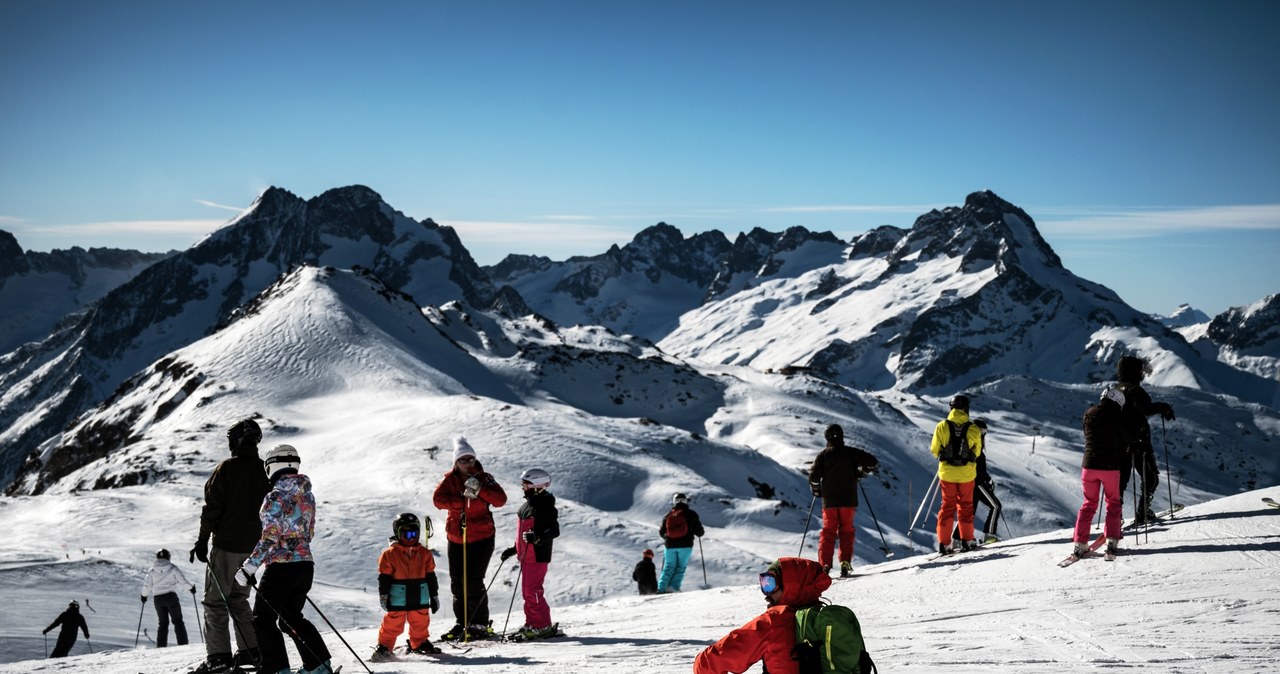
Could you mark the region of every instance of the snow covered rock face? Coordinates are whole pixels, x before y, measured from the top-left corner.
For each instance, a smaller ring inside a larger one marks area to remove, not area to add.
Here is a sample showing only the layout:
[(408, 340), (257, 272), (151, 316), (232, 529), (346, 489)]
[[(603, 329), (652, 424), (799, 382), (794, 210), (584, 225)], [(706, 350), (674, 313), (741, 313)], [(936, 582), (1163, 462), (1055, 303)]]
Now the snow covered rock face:
[(1280, 294), (1275, 294), (1248, 306), (1230, 309), (1214, 318), (1208, 328), (1207, 336), (1214, 342), (1220, 345), (1229, 347), (1243, 354), (1280, 358)]
[(418, 304), (441, 303), (455, 299), (486, 306), (497, 292), (452, 231), (427, 220), (419, 223), (392, 209), (367, 187), (355, 186), (331, 190), (305, 201), (285, 190), (271, 187), (237, 219), (187, 250), (157, 262), (105, 295), (75, 320), (65, 322), (41, 342), (0, 357), (0, 386), (7, 392), (0, 402), (0, 486), (9, 484), (21, 460), (42, 441), (59, 431), (77, 414), (105, 399), (122, 381), (171, 352), (215, 331), (233, 319), (237, 309), (290, 269), (305, 264), (343, 268), (361, 266), (372, 271), (395, 290), (411, 295)]

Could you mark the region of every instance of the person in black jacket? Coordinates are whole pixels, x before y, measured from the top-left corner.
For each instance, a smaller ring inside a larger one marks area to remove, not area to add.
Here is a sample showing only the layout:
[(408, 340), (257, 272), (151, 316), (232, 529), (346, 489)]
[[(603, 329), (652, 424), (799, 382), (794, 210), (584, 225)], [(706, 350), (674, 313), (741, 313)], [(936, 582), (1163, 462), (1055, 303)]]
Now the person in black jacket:
[(83, 631), (85, 639), (91, 638), (84, 618), (80, 612), (78, 602), (73, 600), (69, 603), (68, 608), (64, 611), (47, 627), (42, 632), (46, 634), (57, 626), (62, 625), (54, 649), (49, 657), (54, 658), (59, 658), (67, 656), (77, 639), (77, 630)]
[(636, 564), (632, 576), (632, 580), (637, 582), (639, 594), (644, 595), (658, 594), (658, 583), (655, 565), (653, 561), (654, 553), (652, 549), (644, 549), (642, 556), (642, 560)]
[[(1151, 438), (1151, 429), (1146, 417), (1158, 414), (1166, 421), (1175, 421), (1174, 411), (1168, 403), (1154, 401), (1140, 384), (1151, 371), (1151, 367), (1146, 360), (1133, 356), (1120, 357), (1117, 367), (1118, 387), (1125, 396), (1124, 414), (1129, 440), (1128, 454), (1132, 463), (1132, 470), (1137, 470), (1141, 488), (1135, 504), (1135, 519), (1139, 524), (1157, 519), (1151, 506), (1159, 481), (1159, 471)], [(1124, 491), (1128, 486), (1131, 468), (1122, 468), (1120, 490)]]
[[(237, 571), (253, 551), (262, 533), (259, 510), (270, 487), (258, 449), (263, 433), (253, 419), (244, 419), (226, 432), (231, 456), (218, 464), (204, 486), (205, 502), (201, 512), (199, 534), (190, 554), (190, 561), (198, 560), (207, 564), (203, 597), (206, 650), (206, 659), (192, 674), (213, 674), (229, 671), (233, 666), (258, 664), (258, 645), (253, 629), (248, 587), (233, 581)], [(229, 618), (234, 626), (239, 651), (232, 657)]]
[[(985, 544), (994, 542), (998, 540), (997, 526), (1002, 510), (1002, 505), (995, 493), (995, 484), (988, 471), (987, 462), (987, 434), (988, 426), (986, 421), (982, 419), (974, 419), (972, 423), (981, 430), (983, 452), (976, 459), (977, 476), (975, 480), (974, 493), (974, 499), (972, 505), (974, 514), (973, 521), (977, 523), (976, 512), (977, 505), (980, 501), (990, 509), (983, 527), (984, 536), (981, 542)], [(961, 540), (958, 523), (953, 532), (953, 540)]]
[(700, 538), (705, 532), (697, 513), (688, 506), (688, 496), (683, 493), (678, 493), (673, 496), (673, 507), (664, 518), (659, 530), (665, 544), (663, 569), (658, 582), (658, 593), (679, 592), (691, 556), (695, 537)]
[(841, 577), (848, 577), (852, 572), (851, 562), (853, 557), (854, 535), (853, 523), (858, 503), (858, 480), (874, 473), (878, 466), (878, 460), (863, 449), (845, 445), (842, 426), (831, 424), (825, 431), (826, 446), (813, 461), (809, 476), (810, 485), (814, 495), (823, 499), (822, 528), (819, 536), (818, 559), (826, 572), (831, 570), (837, 542), (839, 539)]
[(514, 546), (506, 549), (500, 557), (504, 560), (517, 555), (520, 567), (525, 624), (516, 632), (521, 639), (544, 638), (557, 635), (557, 626), (551, 622), (551, 612), (545, 596), (544, 583), (553, 552), (553, 540), (559, 535), (558, 516), (554, 495), (548, 492), (552, 480), (545, 470), (534, 468), (525, 471), (520, 478), (526, 501), (518, 511), (517, 539)]
[(1099, 488), (1103, 491), (1106, 500), (1105, 533), (1109, 553), (1117, 552), (1122, 533), (1122, 492), (1120, 486), (1120, 473), (1127, 465), (1125, 454), (1129, 442), (1123, 410), (1127, 398), (1118, 387), (1109, 387), (1104, 390), (1098, 403), (1088, 409), (1083, 416), (1083, 428), (1085, 444), (1081, 475), (1084, 500), (1078, 512), (1073, 538), (1073, 555), (1082, 556), (1088, 549), (1091, 522), (1098, 508)]

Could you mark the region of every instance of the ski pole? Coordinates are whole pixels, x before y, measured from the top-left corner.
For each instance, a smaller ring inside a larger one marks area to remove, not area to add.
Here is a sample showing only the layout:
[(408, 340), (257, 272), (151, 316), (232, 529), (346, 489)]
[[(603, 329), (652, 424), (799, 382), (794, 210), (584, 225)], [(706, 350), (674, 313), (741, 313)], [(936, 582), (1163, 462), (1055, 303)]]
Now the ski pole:
[(329, 627), (367, 672), (372, 673), (368, 667), (339, 631), (308, 595), (306, 598), (308, 603)]
[(86, 637), (86, 643), (88, 647), (89, 653), (92, 654), (94, 653), (92, 646), (90, 637)]
[(859, 480), (858, 484), (859, 488), (862, 492), (863, 499), (867, 506), (868, 510), (873, 518), (876, 527), (882, 541), (882, 551), (886, 552), (886, 557), (892, 557), (894, 553), (890, 549), (886, 542), (876, 516), (870, 500), (866, 495), (865, 488)]
[(1162, 415), (1161, 424), (1162, 445), (1164, 450), (1166, 469), (1166, 480), (1169, 493), (1170, 519), (1176, 518), (1173, 493), (1173, 486), (1171, 476), (1168, 445), (1166, 435), (1165, 419)]
[(800, 548), (796, 556), (802, 556), (804, 543), (809, 528), (811, 524), (812, 514), (815, 503), (816, 505), (817, 494), (814, 494), (811, 503), (806, 520), (806, 524), (800, 543)]
[(193, 601), (193, 605), (195, 608), (195, 612), (197, 620), (197, 623), (202, 642), (204, 641), (202, 620), (201, 619), (199, 609), (199, 604), (195, 598), (195, 586), (192, 584), (190, 591)]
[(485, 587), (484, 591), (481, 596), (481, 600), (486, 599), (490, 588), (495, 581), (499, 572), (507, 560), (500, 558), (500, 562), (495, 571), (490, 581)]
[(466, 512), (469, 507), (470, 499), (466, 498), (464, 501), (464, 508), (460, 519), (462, 540), (463, 606), (463, 643), (470, 642), (469, 604), (468, 597), (468, 579), (467, 548), (468, 538), (467, 533)]
[(299, 650), (304, 649), (315, 659), (319, 662), (320, 658), (301, 637), (299, 633), (285, 618), (268, 599), (257, 585), (257, 583), (252, 583), (253, 587), (257, 590), (257, 601), (261, 601), (264, 604), (275, 614), (276, 620), (272, 621), (284, 627), (288, 632), (291, 638), (299, 648)]
[(44, 642), (45, 658), (48, 659), (49, 655), (48, 647), (47, 642), (47, 633), (48, 632), (44, 633)]
[(228, 615), (231, 619), (232, 625), (236, 633), (239, 643), (245, 644), (249, 643), (245, 637), (244, 630), (240, 624), (235, 611), (232, 608), (228, 598), (221, 585), (213, 568), (213, 562), (206, 562), (206, 575), (207, 579), (212, 580), (213, 585), (217, 591), (227, 609)]
[(939, 477), (936, 472), (926, 492), (925, 497), (912, 520), (909, 530), (913, 531), (916, 523), (919, 519), (922, 512), (924, 512), (926, 505), (932, 503), (934, 496), (934, 492), (938, 484)]
[(509, 608), (504, 621), (502, 632), (504, 638), (506, 637), (509, 620), (514, 604), (515, 597), (519, 590), (520, 583), (522, 578), (522, 567), (518, 563), (517, 567), (518, 573), (516, 582), (513, 590)]
[(702, 547), (701, 536), (697, 537), (699, 548), (700, 558), (704, 580), (704, 589), (709, 589), (709, 583), (707, 579), (705, 560), (705, 555)]
[(135, 648), (137, 648), (139, 641), (139, 633), (140, 633), (143, 616), (145, 609), (145, 598), (140, 608), (140, 612), (137, 629), (135, 632)]

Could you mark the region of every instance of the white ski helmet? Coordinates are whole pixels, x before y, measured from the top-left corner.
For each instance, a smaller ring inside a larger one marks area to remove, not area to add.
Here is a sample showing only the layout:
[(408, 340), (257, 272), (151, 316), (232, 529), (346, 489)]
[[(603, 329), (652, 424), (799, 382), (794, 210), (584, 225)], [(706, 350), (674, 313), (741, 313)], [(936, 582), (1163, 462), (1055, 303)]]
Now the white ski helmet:
[(280, 470), (292, 469), (295, 473), (299, 469), (301, 461), (297, 451), (293, 446), (286, 444), (281, 444), (274, 447), (269, 451), (264, 459), (265, 472), (269, 478), (274, 477)]
[(535, 488), (545, 489), (550, 487), (551, 481), (551, 476), (544, 470), (536, 468), (525, 470), (521, 477), (521, 482), (529, 484)]
[(1125, 404), (1126, 400), (1124, 393), (1119, 388), (1111, 387), (1107, 387), (1102, 391), (1101, 399), (1109, 399), (1116, 403), (1119, 406), (1123, 408)]

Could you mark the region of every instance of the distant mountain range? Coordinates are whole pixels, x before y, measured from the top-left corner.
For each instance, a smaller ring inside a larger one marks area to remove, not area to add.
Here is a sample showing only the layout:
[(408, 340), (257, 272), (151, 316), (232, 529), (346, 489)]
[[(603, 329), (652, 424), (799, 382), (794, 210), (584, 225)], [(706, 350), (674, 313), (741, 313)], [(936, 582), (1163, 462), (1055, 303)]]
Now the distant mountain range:
[[(120, 486), (158, 479), (157, 465), (130, 453), (171, 410), (205, 389), (209, 375), (180, 352), (211, 337), (231, 351), (242, 347), (230, 336), (239, 322), (301, 282), (300, 270), (351, 270), (387, 302), (424, 309), (420, 318), (397, 319), (393, 335), (409, 329), (411, 361), (435, 362), (440, 348), (455, 356), (433, 365), (429, 377), (455, 380), (454, 390), (516, 402), (533, 390), (592, 414), (626, 413), (701, 433), (728, 389), (697, 365), (745, 367), (758, 371), (802, 371), (848, 390), (940, 396), (1013, 378), (1085, 383), (1109, 380), (1118, 356), (1132, 352), (1153, 360), (1156, 386), (1180, 386), (1270, 407), (1280, 404), (1275, 364), (1280, 361), (1276, 296), (1214, 318), (1201, 333), (1181, 332), (1128, 306), (1113, 291), (1067, 272), (1028, 214), (990, 192), (971, 193), (963, 205), (926, 213), (909, 229), (880, 227), (850, 241), (796, 227), (779, 234), (756, 229), (731, 241), (717, 230), (687, 237), (663, 222), (600, 255), (560, 261), (513, 254), (494, 267), (479, 267), (451, 228), (403, 216), (366, 187), (352, 185), (306, 200), (272, 187), (236, 219), (186, 251), (162, 255), (90, 251), (75, 273), (50, 272), (7, 235), (0, 236), (0, 288), (39, 288), (72, 309), (33, 336), (4, 323), (12, 345), (0, 364), (0, 481), (13, 493), (38, 493), (91, 463), (131, 454), (141, 463), (76, 482), (84, 488)], [(617, 368), (612, 385), (579, 387), (551, 377), (570, 357), (573, 368)], [(684, 381), (690, 397), (663, 401), (645, 395), (646, 381)], [(524, 384), (489, 374), (488, 356), (518, 361)], [(71, 292), (66, 279), (94, 277), (103, 291), (93, 298)], [(285, 351), (252, 352), (268, 371), (278, 357), (300, 364)], [(1192, 310), (1179, 313), (1180, 331), (1194, 329)], [(565, 328), (576, 325), (601, 327), (566, 338)], [(343, 368), (341, 344), (331, 343), (335, 368)], [(440, 336), (430, 349), (415, 341), (425, 334)], [(116, 269), (114, 278), (86, 270)], [(324, 350), (307, 352), (324, 362)]]

